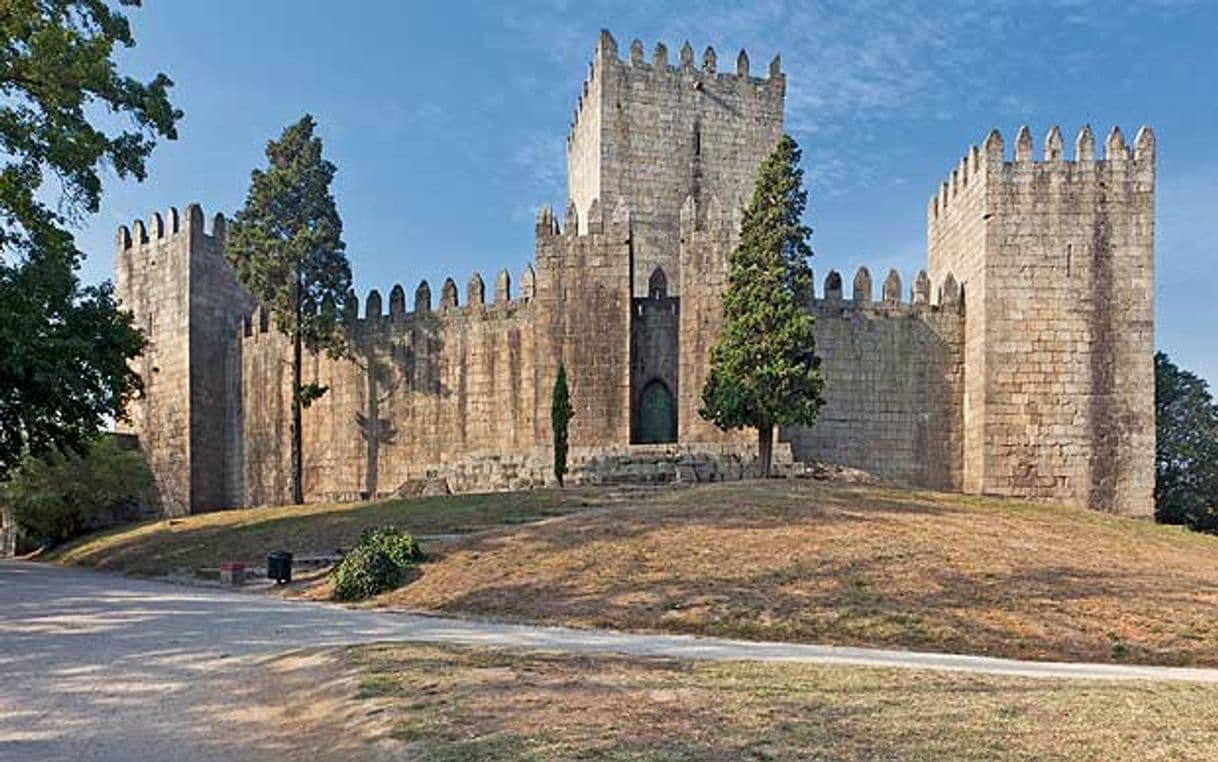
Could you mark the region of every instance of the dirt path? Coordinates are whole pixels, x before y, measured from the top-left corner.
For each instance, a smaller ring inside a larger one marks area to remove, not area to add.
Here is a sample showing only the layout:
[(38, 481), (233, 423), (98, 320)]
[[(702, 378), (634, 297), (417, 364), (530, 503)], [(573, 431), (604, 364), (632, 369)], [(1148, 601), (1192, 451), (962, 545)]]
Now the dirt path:
[[(588, 631), (482, 622), (351, 609), (263, 596), (170, 585), (48, 565), (9, 562), (0, 568), (0, 759), (45, 760), (128, 760), (133, 759), (232, 760), (307, 757), (323, 744), (332, 757), (344, 738), (302, 738), (296, 721), (306, 706), (324, 705), (325, 695), (311, 695), (308, 701), (281, 701), (266, 692), (275, 685), (301, 685), (300, 675), (325, 666), (283, 661), (284, 652), (334, 645), (393, 640), (549, 650), (571, 653), (609, 652), (690, 659), (790, 661), (961, 671), (1042, 678), (1179, 680), (1218, 683), (1218, 670), (1087, 664), (1036, 663), (978, 657), (776, 643), (760, 643), (677, 636)], [(281, 683), (262, 679), (268, 668), (282, 669), (286, 663), (297, 674)], [(346, 748), (343, 758), (358, 756), (360, 748)]]

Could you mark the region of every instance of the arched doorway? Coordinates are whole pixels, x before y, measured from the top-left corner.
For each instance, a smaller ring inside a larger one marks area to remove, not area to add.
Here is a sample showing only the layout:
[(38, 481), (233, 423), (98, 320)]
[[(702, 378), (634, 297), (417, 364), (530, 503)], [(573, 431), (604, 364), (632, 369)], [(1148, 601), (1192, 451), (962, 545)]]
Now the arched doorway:
[(638, 442), (646, 444), (675, 442), (677, 438), (677, 413), (672, 393), (663, 381), (656, 379), (649, 382), (644, 388), (640, 397), (639, 408)]

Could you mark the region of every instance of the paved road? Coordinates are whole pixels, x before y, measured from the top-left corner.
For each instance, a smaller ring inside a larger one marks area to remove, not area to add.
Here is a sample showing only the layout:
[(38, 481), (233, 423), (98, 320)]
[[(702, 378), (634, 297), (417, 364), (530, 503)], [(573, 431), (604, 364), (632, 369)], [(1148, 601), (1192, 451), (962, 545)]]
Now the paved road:
[(687, 658), (792, 661), (964, 671), (1043, 678), (1137, 679), (1218, 682), (1218, 670), (1023, 662), (990, 658), (775, 643), (757, 643), (679, 636), (645, 635), (498, 624), (356, 610), (211, 589), (182, 587), (48, 565), (0, 562), (0, 760), (232, 760), (265, 758), (283, 746), (260, 746), (253, 728), (241, 725), (256, 720), (230, 710), (241, 702), (238, 676), (248, 681), (269, 658), (295, 648), (388, 640), (418, 641)]

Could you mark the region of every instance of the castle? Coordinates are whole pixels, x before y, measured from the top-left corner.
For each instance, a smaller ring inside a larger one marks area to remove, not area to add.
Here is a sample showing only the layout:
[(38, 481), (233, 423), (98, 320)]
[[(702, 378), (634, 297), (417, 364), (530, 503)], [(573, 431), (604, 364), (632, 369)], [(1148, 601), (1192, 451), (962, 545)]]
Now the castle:
[[(398, 492), (515, 489), (546, 484), (550, 476), (550, 395), (560, 362), (566, 365), (576, 414), (570, 428), (574, 481), (722, 479), (746, 474), (755, 445), (749, 432), (720, 432), (696, 414), (711, 345), (719, 329), (727, 260), (759, 165), (782, 132), (786, 81), (777, 57), (758, 78), (743, 50), (726, 73), (709, 47), (698, 62), (688, 42), (672, 60), (662, 44), (648, 58), (636, 40), (623, 57), (609, 32), (601, 33), (567, 139), (569, 201), (560, 219), (547, 207), (537, 215), (535, 259), (514, 279), (506, 269), (487, 282), (479, 275), (413, 290), (372, 291), (348, 316), (352, 353), (345, 359), (309, 356), (304, 378), (329, 388), (304, 414), (304, 488), (309, 500), (354, 499)], [(1130, 146), (1114, 128), (1096, 160), (1093, 135), (1084, 127), (1068, 160), (1056, 127), (1037, 159), (1028, 129), (1022, 128), (1009, 158), (997, 131), (965, 154), (927, 205), (928, 267), (905, 287), (895, 271), (878, 288), (866, 268), (854, 274), (848, 296), (839, 273), (829, 272), (811, 301), (827, 399), (815, 426), (778, 432), (787, 470), (815, 460), (841, 463), (919, 487), (1044, 499), (1135, 515), (1151, 514), (1154, 467), (1152, 327), (1154, 136), (1144, 127)], [(223, 257), (224, 217), (206, 224), (200, 207), (193, 205), (118, 230), (117, 292), (151, 342), (136, 366), (146, 386), (128, 424), (148, 456), (165, 515), (288, 500), (289, 346), (238, 284)]]

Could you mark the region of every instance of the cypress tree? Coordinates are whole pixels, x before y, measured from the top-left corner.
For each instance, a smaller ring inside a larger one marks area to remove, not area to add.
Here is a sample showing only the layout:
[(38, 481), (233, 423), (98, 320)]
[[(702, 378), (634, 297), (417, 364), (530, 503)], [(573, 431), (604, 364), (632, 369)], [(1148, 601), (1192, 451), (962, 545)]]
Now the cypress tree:
[(812, 254), (807, 239), (812, 230), (801, 222), (807, 201), (799, 166), (800, 150), (793, 138), (784, 135), (759, 169), (756, 185), (744, 213), (739, 242), (729, 258), (728, 284), (723, 295), (724, 326), (712, 349), (710, 370), (704, 388), (700, 415), (725, 430), (749, 427), (757, 429), (760, 476), (769, 476), (775, 426), (812, 425), (821, 404), (822, 379), (815, 351), (813, 331), (814, 318), (807, 309), (813, 279), (808, 261)]
[(564, 477), (567, 472), (568, 438), (568, 425), (570, 420), (574, 415), (574, 410), (571, 404), (567, 380), (567, 376), (564, 365), (560, 364), (552, 395), (551, 417), (554, 452), (554, 474), (560, 486), (564, 484)]
[(277, 330), (290, 338), (293, 348), (291, 398), (291, 476), (292, 502), (303, 503), (301, 411), (325, 393), (326, 388), (316, 383), (302, 384), (302, 351), (325, 351), (336, 358), (346, 352), (342, 316), (352, 278), (342, 239), (342, 225), (330, 187), (337, 168), (322, 157), (322, 141), (314, 135), (315, 121), (307, 114), (300, 121), (286, 128), (279, 139), (267, 143), (268, 168), (252, 172), (250, 189), (244, 207), (236, 214), (226, 242), (226, 255), (241, 282), (262, 305), (270, 310)]

